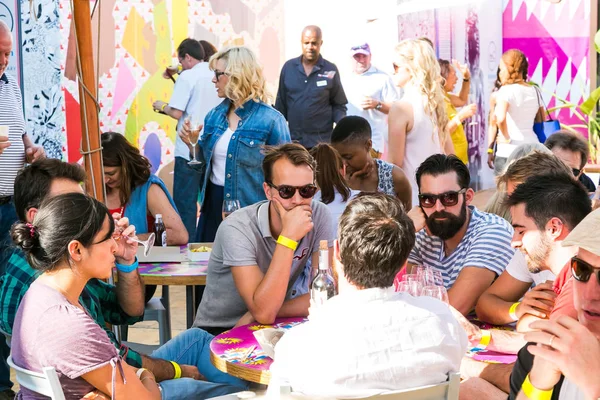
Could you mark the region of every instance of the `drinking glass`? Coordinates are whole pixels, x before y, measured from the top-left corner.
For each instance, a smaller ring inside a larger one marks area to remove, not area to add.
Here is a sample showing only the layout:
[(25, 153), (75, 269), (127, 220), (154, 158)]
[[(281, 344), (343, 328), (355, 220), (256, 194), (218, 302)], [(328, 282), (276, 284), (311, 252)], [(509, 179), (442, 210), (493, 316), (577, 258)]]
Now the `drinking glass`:
[(422, 292), (422, 296), (427, 296), (435, 298), (447, 304), (449, 304), (449, 300), (447, 291), (446, 291), (445, 287), (441, 286), (427, 286), (423, 288)]
[[(146, 258), (149, 254), (154, 244), (155, 238), (155, 233), (151, 232), (146, 241), (142, 241), (136, 238), (130, 237), (126, 238), (136, 242), (144, 247), (144, 255)], [(115, 235), (114, 238), (115, 240), (119, 240), (124, 237), (120, 235)]]
[(239, 200), (225, 200), (223, 201), (222, 212), (222, 219), (225, 220), (229, 215), (235, 211), (241, 209)]
[(203, 122), (199, 115), (193, 114), (190, 115), (188, 120), (190, 124), (191, 133), (190, 134), (190, 142), (192, 149), (193, 156), (192, 160), (188, 162), (188, 165), (196, 165), (203, 163), (197, 159), (196, 150), (196, 146), (199, 140), (201, 130), (203, 126), (202, 122)]
[(405, 281), (402, 281), (398, 283), (396, 290), (398, 292), (410, 293), (410, 287), (409, 283)]

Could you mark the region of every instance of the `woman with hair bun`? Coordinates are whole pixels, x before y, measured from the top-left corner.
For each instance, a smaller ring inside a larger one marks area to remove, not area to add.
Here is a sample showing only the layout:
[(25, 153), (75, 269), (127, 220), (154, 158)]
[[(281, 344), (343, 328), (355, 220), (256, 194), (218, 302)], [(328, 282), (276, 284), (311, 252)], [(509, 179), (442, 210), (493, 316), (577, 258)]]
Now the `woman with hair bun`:
[(496, 174), (502, 171), (508, 157), (517, 146), (524, 143), (540, 143), (533, 129), (534, 123), (538, 114), (542, 117), (546, 114), (539, 100), (537, 89), (527, 82), (528, 62), (524, 54), (520, 50), (512, 49), (507, 51), (502, 55), (499, 66), (499, 75), (501, 86), (495, 96), (496, 102), (494, 111), (496, 123), (500, 134), (497, 135), (497, 150), (493, 161)]
[(431, 155), (441, 153), (454, 154), (454, 147), (447, 131), (448, 119), (446, 111), (445, 95), (441, 82), (441, 74), (439, 65), (433, 49), (427, 42), (419, 39), (409, 39), (401, 42), (395, 47), (394, 72), (393, 78), (396, 85), (404, 89), (404, 95), (401, 100), (394, 103), (389, 113), (389, 151), (388, 160), (402, 169), (411, 183), (412, 191), (412, 204), (417, 205), (419, 192), (415, 176), (416, 170), (423, 161)]
[[(66, 400), (99, 397), (117, 399), (141, 398), (160, 400), (161, 395), (153, 374), (144, 369), (137, 370), (122, 361), (117, 350), (104, 331), (91, 317), (79, 300), (86, 284), (91, 279), (108, 279), (115, 263), (122, 264), (123, 268), (135, 264), (136, 247), (134, 226), (115, 230), (115, 223), (105, 205), (92, 198), (80, 193), (71, 193), (56, 196), (43, 203), (35, 217), (33, 223), (19, 223), (13, 226), (11, 233), (14, 242), (25, 254), (30, 265), (40, 273), (39, 277), (33, 282), (20, 303), (15, 319), (11, 344), (11, 354), (15, 365), (40, 373), (44, 367), (52, 366), (56, 369)], [(41, 399), (46, 397), (22, 387), (17, 399)]]

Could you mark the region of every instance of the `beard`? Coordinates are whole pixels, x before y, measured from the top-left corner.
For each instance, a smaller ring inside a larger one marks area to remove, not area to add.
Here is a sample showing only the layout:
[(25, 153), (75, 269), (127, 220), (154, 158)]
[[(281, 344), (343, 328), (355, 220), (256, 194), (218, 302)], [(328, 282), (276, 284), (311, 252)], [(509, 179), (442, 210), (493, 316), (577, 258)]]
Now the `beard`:
[[(459, 216), (443, 211), (435, 212), (428, 217), (426, 221), (426, 224), (432, 234), (433, 235), (438, 237), (443, 240), (447, 240), (455, 236), (467, 220), (467, 204), (464, 202)], [(437, 221), (436, 218), (446, 218), (446, 220), (441, 221)]]
[(545, 269), (546, 263), (552, 248), (552, 244), (549, 238), (542, 233), (539, 243), (530, 251), (524, 251), (522, 247), (521, 248), (522, 253), (524, 254), (527, 262), (527, 266), (529, 271), (534, 274), (538, 273)]

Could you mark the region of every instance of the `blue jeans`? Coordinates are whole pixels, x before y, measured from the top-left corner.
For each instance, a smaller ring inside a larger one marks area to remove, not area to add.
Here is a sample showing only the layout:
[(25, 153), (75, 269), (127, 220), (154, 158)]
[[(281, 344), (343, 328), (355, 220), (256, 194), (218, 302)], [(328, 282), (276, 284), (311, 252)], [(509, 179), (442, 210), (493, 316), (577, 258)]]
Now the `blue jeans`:
[(210, 361), (210, 343), (214, 336), (199, 328), (191, 328), (180, 334), (152, 353), (152, 357), (176, 362), (180, 364), (196, 366), (201, 374), (205, 377), (207, 381), (200, 381), (189, 378), (174, 379), (160, 382), (163, 400), (196, 399), (205, 399), (237, 392), (247, 390), (248, 386), (247, 382), (222, 372), (212, 365)]
[(192, 242), (195, 235), (197, 222), (197, 204), (201, 181), (204, 175), (204, 166), (188, 165), (188, 161), (181, 157), (175, 157), (173, 192), (173, 198), (178, 210), (180, 216), (188, 232), (190, 242)]
[[(18, 219), (13, 202), (11, 202), (0, 206), (0, 280), (6, 269), (6, 265), (13, 251), (12, 246), (12, 240), (10, 234), (10, 229), (13, 223), (19, 220)], [(10, 351), (3, 337), (0, 340), (0, 392), (12, 388), (13, 384), (10, 380), (10, 370), (6, 361), (9, 355)]]

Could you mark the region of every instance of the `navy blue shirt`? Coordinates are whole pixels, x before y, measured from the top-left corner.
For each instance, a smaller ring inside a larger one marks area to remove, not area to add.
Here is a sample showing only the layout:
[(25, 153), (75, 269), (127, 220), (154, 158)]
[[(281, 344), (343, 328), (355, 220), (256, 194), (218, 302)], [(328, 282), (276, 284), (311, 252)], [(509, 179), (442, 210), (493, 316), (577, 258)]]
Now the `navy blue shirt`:
[(297, 141), (308, 148), (312, 147), (321, 142), (329, 142), (334, 123), (346, 116), (346, 109), (347, 100), (341, 83), (339, 71), (335, 65), (320, 56), (309, 76), (306, 75), (302, 62), (302, 56), (287, 61), (284, 65), (281, 72), (275, 108), (282, 113), (288, 122), (292, 140)]

